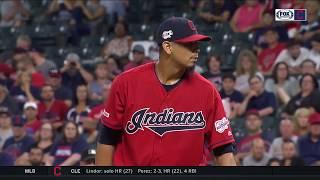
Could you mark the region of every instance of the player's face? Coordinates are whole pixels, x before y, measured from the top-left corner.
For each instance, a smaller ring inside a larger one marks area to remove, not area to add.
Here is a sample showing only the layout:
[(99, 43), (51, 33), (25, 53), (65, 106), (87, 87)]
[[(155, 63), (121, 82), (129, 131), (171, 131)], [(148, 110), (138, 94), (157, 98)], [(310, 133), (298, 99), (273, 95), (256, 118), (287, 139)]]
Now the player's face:
[(193, 42), (189, 43), (171, 43), (173, 49), (172, 54), (174, 60), (179, 64), (185, 67), (189, 68), (194, 67), (198, 59), (199, 51), (200, 51), (199, 48), (198, 42)]

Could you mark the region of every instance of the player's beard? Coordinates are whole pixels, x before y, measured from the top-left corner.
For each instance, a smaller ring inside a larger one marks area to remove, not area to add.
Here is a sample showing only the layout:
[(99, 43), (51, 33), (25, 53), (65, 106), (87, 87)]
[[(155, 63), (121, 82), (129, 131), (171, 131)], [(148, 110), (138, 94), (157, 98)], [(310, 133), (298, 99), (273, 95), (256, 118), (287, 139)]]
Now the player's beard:
[(189, 74), (188, 75), (193, 73), (195, 69), (195, 65), (196, 67), (195, 63), (193, 66), (187, 68), (185, 74)]

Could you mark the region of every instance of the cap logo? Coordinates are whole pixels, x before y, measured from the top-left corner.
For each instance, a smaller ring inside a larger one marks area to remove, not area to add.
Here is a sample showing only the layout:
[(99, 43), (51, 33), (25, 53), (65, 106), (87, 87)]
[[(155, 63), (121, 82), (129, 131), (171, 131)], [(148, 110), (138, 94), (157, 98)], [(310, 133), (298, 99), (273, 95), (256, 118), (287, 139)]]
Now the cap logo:
[(164, 31), (162, 34), (162, 38), (165, 39), (171, 38), (172, 34), (173, 36), (173, 31), (171, 30), (167, 30), (169, 31)]
[(188, 24), (189, 28), (193, 31), (196, 31), (196, 27), (195, 26), (191, 20), (188, 20)]

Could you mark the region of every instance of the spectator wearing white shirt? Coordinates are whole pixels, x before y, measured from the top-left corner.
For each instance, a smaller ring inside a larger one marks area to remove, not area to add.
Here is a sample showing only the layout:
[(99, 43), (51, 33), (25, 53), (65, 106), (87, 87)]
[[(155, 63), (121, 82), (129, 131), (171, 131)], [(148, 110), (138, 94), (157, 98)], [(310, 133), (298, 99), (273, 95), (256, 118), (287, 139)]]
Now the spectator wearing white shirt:
[(244, 158), (243, 162), (243, 166), (266, 166), (270, 158), (266, 152), (266, 150), (264, 142), (262, 139), (258, 138), (258, 139), (253, 140), (251, 146), (251, 153), (247, 156)]
[(279, 63), (280, 62), (284, 62), (288, 64), (290, 73), (291, 73), (295, 74), (300, 73), (300, 66), (303, 61), (309, 57), (310, 53), (308, 49), (301, 46), (301, 42), (299, 40), (291, 39), (287, 44), (287, 48), (281, 51), (276, 60), (275, 64)]
[(269, 150), (269, 153), (270, 157), (281, 159), (283, 158), (282, 145), (285, 140), (289, 140), (295, 143), (297, 143), (298, 137), (292, 133), (294, 133), (294, 126), (293, 122), (289, 119), (285, 119), (280, 122), (280, 132), (281, 136), (277, 138), (274, 139)]
[(317, 64), (316, 69), (319, 70), (320, 64), (320, 34), (316, 34), (312, 39), (312, 41), (311, 39), (312, 48), (310, 52), (309, 59), (313, 61)]

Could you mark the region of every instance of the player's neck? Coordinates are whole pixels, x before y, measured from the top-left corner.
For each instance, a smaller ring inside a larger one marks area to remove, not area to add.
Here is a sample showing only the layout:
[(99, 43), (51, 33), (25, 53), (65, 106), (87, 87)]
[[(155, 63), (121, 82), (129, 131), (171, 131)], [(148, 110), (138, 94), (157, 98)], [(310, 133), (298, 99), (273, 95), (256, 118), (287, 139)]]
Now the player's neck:
[(165, 62), (167, 61), (161, 61), (161, 60), (157, 62), (155, 66), (155, 70), (158, 77), (158, 78), (162, 84), (171, 85), (169, 84), (174, 84), (181, 79), (186, 69), (181, 69), (181, 68), (176, 66), (171, 63)]

